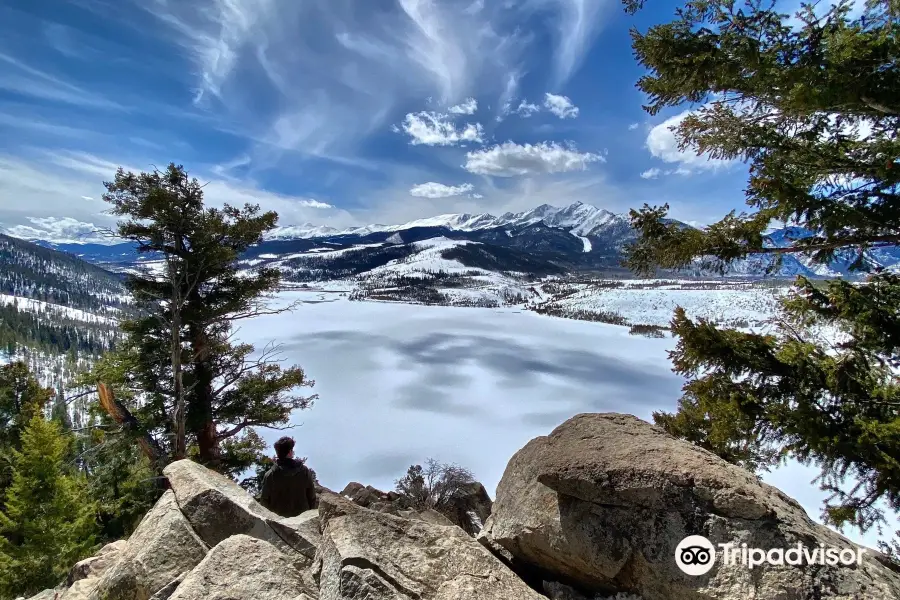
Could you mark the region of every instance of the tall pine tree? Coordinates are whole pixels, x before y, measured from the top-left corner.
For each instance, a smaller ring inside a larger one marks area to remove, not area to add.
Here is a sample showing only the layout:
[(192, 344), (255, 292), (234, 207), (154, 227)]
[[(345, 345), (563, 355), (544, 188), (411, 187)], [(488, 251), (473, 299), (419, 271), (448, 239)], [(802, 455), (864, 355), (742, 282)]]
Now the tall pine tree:
[[(656, 421), (671, 432), (752, 469), (768, 467), (788, 455), (820, 466), (822, 487), (832, 493), (823, 515), (835, 525), (850, 524), (866, 529), (885, 520), (879, 503), (900, 511), (900, 383), (896, 374), (900, 361), (900, 277), (877, 270), (880, 253), (895, 251), (900, 235), (900, 6), (894, 1), (872, 1), (855, 17), (848, 1), (826, 8), (804, 5), (793, 22), (770, 3), (757, 1), (695, 0), (680, 8), (673, 22), (652, 27), (646, 34), (632, 33), (638, 61), (649, 70), (637, 83), (650, 99), (645, 109), (652, 115), (667, 107), (692, 104), (696, 107), (676, 128), (680, 149), (749, 164), (747, 200), (751, 213), (731, 214), (703, 229), (684, 227), (666, 220), (668, 207), (645, 207), (630, 214), (641, 239), (629, 250), (628, 265), (646, 275), (660, 267), (674, 269), (700, 264), (721, 269), (732, 261), (755, 253), (772, 257), (772, 268), (784, 254), (799, 254), (818, 264), (837, 257), (874, 272), (862, 286), (836, 280), (824, 286), (801, 277), (786, 302), (775, 333), (764, 335), (721, 329), (703, 320), (695, 322), (678, 310), (671, 325), (679, 343), (671, 355), (677, 372), (689, 377), (676, 413), (655, 415)], [(808, 234), (780, 245), (767, 243), (764, 231), (777, 223), (797, 226)], [(823, 327), (840, 335), (822, 336)], [(636, 10), (640, 2), (625, 2)]]
[(200, 462), (218, 468), (235, 469), (236, 456), (222, 456), (222, 449), (238, 449), (246, 459), (246, 444), (238, 443), (252, 427), (285, 427), (293, 410), (307, 408), (314, 398), (296, 395), (297, 387), (312, 385), (300, 367), (282, 368), (276, 359), (278, 353), (269, 347), (258, 355), (251, 344), (236, 344), (231, 340), (235, 321), (273, 312), (266, 304), (280, 284), (280, 271), (270, 268), (239, 270), (238, 257), (277, 224), (275, 212), (261, 212), (258, 206), (212, 208), (204, 206), (202, 185), (173, 163), (164, 171), (134, 174), (120, 169), (112, 182), (107, 182), (104, 198), (121, 219), (115, 234), (136, 244), (139, 252), (162, 261), (161, 275), (146, 274), (129, 278), (128, 285), (144, 314), (122, 326), (126, 335), (123, 354), (134, 367), (133, 380), (142, 390), (141, 415), (148, 430), (161, 434), (172, 458), (184, 457), (192, 445)]
[(28, 424), (21, 436), (21, 449), (13, 452), (13, 480), (7, 491), (5, 506), (0, 513), (0, 595), (5, 597), (30, 596), (60, 583), (72, 564), (88, 556), (94, 548), (94, 536), (96, 529), (96, 512), (85, 491), (85, 481), (79, 476), (71, 473), (66, 460), (70, 443), (58, 423), (36, 415)]

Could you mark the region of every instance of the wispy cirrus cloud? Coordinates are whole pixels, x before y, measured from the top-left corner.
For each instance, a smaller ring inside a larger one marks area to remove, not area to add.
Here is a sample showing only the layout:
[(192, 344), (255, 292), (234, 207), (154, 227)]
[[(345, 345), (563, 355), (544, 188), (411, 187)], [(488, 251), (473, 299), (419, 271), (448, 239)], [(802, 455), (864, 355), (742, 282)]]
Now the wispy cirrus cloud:
[(84, 108), (125, 110), (123, 106), (114, 101), (66, 81), (60, 77), (32, 66), (21, 60), (0, 52), (0, 65), (5, 65), (0, 70), (0, 89), (31, 98), (65, 103)]

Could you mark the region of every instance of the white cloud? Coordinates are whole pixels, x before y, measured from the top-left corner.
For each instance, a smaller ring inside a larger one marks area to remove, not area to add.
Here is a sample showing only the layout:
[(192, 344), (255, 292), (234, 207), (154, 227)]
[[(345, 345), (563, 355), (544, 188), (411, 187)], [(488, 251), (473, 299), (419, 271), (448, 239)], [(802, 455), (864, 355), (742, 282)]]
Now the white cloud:
[(276, 0), (194, 0), (185, 3), (172, 0), (131, 0), (168, 26), (169, 39), (192, 63), (198, 100), (226, 131), (251, 139), (255, 145), (247, 150), (256, 165), (272, 165), (291, 153), (347, 163), (356, 158), (363, 141), (397, 118), (394, 112), (414, 99), (433, 96), (437, 105), (451, 105), (468, 114), (474, 104), (473, 93), (501, 94), (521, 63), (530, 37), (528, 33), (508, 27), (509, 10), (467, 1), (398, 0), (382, 7), (351, 0), (280, 2)]
[(631, 123), (628, 127), (629, 130), (634, 130), (638, 129), (639, 125), (639, 123), (635, 122), (636, 123)]
[(315, 200), (310, 199), (308, 200), (299, 200), (298, 203), (300, 206), (305, 207), (319, 209), (329, 209), (336, 208), (332, 205), (321, 201)]
[(476, 99), (472, 97), (469, 97), (463, 102), (457, 105), (452, 106), (448, 109), (450, 113), (461, 115), (473, 115), (477, 111), (478, 105)]
[(93, 197), (87, 196), (81, 196), (82, 199), (86, 201), (93, 201), (94, 199)]
[(552, 113), (561, 119), (574, 118), (578, 116), (579, 112), (579, 108), (573, 104), (569, 98), (565, 96), (545, 93), (544, 107)]
[(585, 170), (591, 162), (605, 162), (604, 158), (598, 154), (578, 152), (574, 147), (568, 147), (552, 142), (545, 142), (537, 144), (518, 144), (511, 141), (488, 148), (467, 153), (465, 169), (473, 173), (503, 177), (558, 173)]
[(415, 185), (409, 191), (410, 195), (417, 197), (432, 198), (442, 198), (465, 195), (474, 189), (472, 184), (464, 184), (457, 186), (449, 186), (444, 184), (433, 182), (427, 182), (427, 183)]
[(528, 118), (541, 110), (539, 106), (530, 102), (529, 104), (526, 100), (522, 100), (515, 112), (519, 115), (524, 118)]
[(662, 171), (658, 168), (651, 168), (641, 173), (641, 177), (645, 179), (654, 179), (658, 178)]
[(86, 243), (93, 242), (105, 243), (110, 241), (109, 237), (103, 235), (100, 227), (92, 223), (83, 222), (70, 217), (26, 217), (32, 225), (16, 225), (6, 228), (6, 233), (12, 236), (32, 240), (39, 239), (56, 243), (77, 242), (82, 242)]
[(646, 145), (651, 154), (667, 163), (674, 163), (679, 165), (679, 169), (676, 169), (677, 174), (688, 174), (695, 171), (712, 170), (728, 166), (732, 161), (713, 159), (705, 154), (698, 154), (693, 149), (679, 150), (674, 128), (675, 130), (692, 111), (685, 111), (653, 127), (649, 132), (646, 139)]
[(453, 145), (465, 142), (483, 143), (483, 127), (478, 123), (473, 124), (469, 123), (460, 128), (453, 123), (448, 115), (431, 111), (422, 111), (420, 112), (407, 114), (402, 125), (402, 130), (411, 137), (410, 144), (415, 145)]

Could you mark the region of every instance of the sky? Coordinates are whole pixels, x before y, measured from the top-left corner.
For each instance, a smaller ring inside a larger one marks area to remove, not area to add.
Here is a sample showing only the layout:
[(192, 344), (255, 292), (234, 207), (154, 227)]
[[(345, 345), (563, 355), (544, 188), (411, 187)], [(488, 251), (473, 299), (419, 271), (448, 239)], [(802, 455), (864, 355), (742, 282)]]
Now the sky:
[(373, 223), (396, 223), (445, 213), (518, 211), (546, 203), (562, 206), (581, 201), (619, 213), (644, 204), (671, 204), (671, 216), (696, 224), (708, 223), (743, 205), (747, 167), (678, 151), (671, 129), (690, 107), (676, 107), (651, 118), (641, 107), (645, 99), (634, 84), (643, 72), (633, 57), (629, 31), (672, 20), (677, 2), (655, 0), (633, 17), (613, 0), (15, 0), (0, 5), (0, 229), (22, 236), (61, 240), (85, 235), (112, 222), (101, 196), (117, 167), (144, 172), (175, 161), (206, 184), (205, 197), (209, 205), (257, 203), (280, 214), (280, 225), (316, 224), (343, 227)]

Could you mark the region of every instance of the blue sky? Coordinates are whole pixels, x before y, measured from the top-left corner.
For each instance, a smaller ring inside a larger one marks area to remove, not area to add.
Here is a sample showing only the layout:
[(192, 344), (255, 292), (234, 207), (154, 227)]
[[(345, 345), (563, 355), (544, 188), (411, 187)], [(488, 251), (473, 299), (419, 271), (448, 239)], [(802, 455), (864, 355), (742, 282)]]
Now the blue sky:
[(613, 0), (16, 0), (0, 8), (0, 227), (22, 235), (64, 238), (111, 222), (99, 196), (118, 165), (143, 171), (175, 160), (206, 183), (209, 204), (255, 202), (279, 212), (283, 226), (308, 222), (339, 227), (373, 222), (392, 223), (443, 213), (523, 210), (545, 202), (561, 206), (578, 200), (618, 212), (647, 203), (671, 203), (674, 217), (703, 224), (743, 205), (744, 166), (711, 162), (690, 152), (680, 153), (668, 128), (688, 106), (650, 118), (641, 108), (643, 97), (633, 85), (642, 73), (631, 52), (629, 30), (671, 20), (676, 3), (654, 0), (637, 16), (630, 16)]

